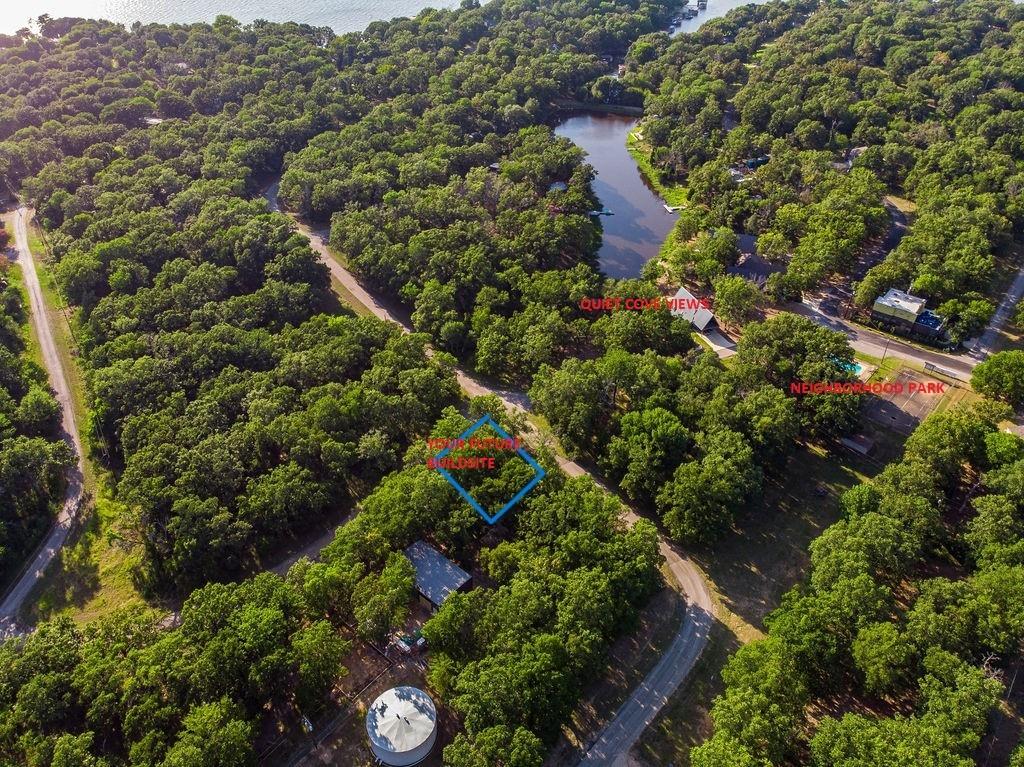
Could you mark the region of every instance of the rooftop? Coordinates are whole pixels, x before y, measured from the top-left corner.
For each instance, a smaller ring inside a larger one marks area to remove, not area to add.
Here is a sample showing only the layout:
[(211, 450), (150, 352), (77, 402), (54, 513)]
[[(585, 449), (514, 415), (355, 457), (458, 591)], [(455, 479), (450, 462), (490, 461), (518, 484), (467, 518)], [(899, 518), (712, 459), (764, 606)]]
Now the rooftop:
[(926, 303), (926, 299), (914, 296), (900, 290), (891, 287), (886, 294), (877, 298), (875, 304), (879, 303), (886, 306), (916, 315), (922, 311)]
[(712, 312), (708, 309), (685, 288), (680, 288), (674, 297), (677, 301), (677, 305), (682, 304), (681, 308), (671, 309), (671, 315), (680, 316), (687, 320), (699, 330), (704, 331), (714, 319)]
[(422, 541), (416, 541), (403, 552), (412, 564), (416, 573), (415, 578), (417, 591), (434, 605), (439, 607), (451, 593), (457, 591), (471, 579), (470, 575), (436, 549)]

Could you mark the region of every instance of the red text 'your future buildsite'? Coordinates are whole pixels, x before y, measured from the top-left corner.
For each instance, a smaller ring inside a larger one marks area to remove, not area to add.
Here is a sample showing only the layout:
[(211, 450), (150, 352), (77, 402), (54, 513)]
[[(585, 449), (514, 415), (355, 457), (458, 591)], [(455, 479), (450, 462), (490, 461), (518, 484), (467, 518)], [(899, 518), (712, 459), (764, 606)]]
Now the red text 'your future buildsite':
[[(457, 450), (462, 449), (517, 452), (521, 446), (519, 439), (489, 438), (472, 437), (468, 439), (427, 439), (429, 450)], [(458, 469), (495, 469), (495, 456), (462, 456), (446, 455), (441, 457), (430, 457), (427, 461), (428, 467), (432, 469), (442, 468), (447, 470)]]

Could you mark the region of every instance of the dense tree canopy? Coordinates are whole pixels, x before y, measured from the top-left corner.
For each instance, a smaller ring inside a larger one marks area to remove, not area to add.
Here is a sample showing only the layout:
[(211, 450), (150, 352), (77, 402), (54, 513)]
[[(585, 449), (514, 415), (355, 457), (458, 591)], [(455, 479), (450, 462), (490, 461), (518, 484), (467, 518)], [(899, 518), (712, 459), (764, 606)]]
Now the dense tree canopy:
[[(725, 691), (714, 703), (715, 736), (691, 752), (694, 765), (785, 763), (807, 736), (813, 765), (895, 764), (905, 762), (968, 765), (988, 725), (988, 715), (999, 700), (1003, 686), (981, 664), (1017, 651), (1024, 636), (1024, 555), (1021, 497), (1018, 493), (1024, 470), (1024, 439), (994, 430), (1001, 413), (956, 410), (927, 418), (908, 441), (903, 460), (888, 467), (871, 483), (850, 490), (841, 499), (846, 518), (826, 530), (812, 545), (810, 581), (790, 591), (766, 621), (768, 637), (741, 648), (724, 668)], [(813, 726), (808, 720), (817, 700), (856, 701), (867, 695), (914, 701), (908, 714), (871, 718), (850, 712), (839, 718), (821, 715)], [(982, 473), (972, 501), (974, 513), (963, 526), (951, 512), (977, 471)], [(948, 574), (926, 566), (952, 551), (961, 552)]]
[[(816, 3), (799, 0), (744, 7), (669, 42), (637, 41), (627, 61), (626, 87), (648, 90), (643, 131), (653, 165), (665, 178), (683, 180), (698, 211), (698, 228), (682, 218), (676, 248), (667, 252), (667, 266), (675, 272), (709, 281), (731, 262), (708, 258), (705, 238), (726, 228), (755, 235), (761, 255), (785, 264), (785, 290), (809, 290), (834, 274), (857, 278), (856, 303), (865, 307), (891, 286), (924, 296), (947, 321), (953, 340), (966, 339), (985, 323), (993, 309), (997, 257), (1008, 255), (1011, 239), (1024, 231), (1020, 192), (1024, 180), (1022, 35), (1024, 10), (1011, 0)], [(887, 193), (910, 199), (917, 205), (910, 231), (893, 249), (878, 240), (891, 226), (881, 198)]]

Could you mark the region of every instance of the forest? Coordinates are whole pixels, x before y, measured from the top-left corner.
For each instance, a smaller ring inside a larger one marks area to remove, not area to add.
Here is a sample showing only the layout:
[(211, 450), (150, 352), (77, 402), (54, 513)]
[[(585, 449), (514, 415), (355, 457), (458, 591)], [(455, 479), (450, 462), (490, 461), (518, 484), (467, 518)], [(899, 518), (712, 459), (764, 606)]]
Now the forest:
[[(999, 268), (1024, 230), (1020, 191), (1024, 183), (1022, 29), (1023, 8), (1010, 0), (925, 2), (773, 3), (743, 8), (672, 41), (658, 35), (641, 38), (631, 50), (625, 84), (648, 93), (643, 131), (651, 161), (663, 180), (683, 182), (694, 205), (682, 217), (663, 264), (670, 274), (710, 285), (737, 257), (736, 251), (716, 252), (701, 235), (723, 228), (756, 236), (758, 253), (781, 268), (768, 287), (775, 300), (826, 284), (855, 282), (854, 303), (865, 308), (892, 286), (926, 298), (958, 343), (985, 325), (999, 299)], [(909, 200), (914, 210), (910, 231), (880, 261), (871, 248), (891, 226), (883, 195)]]
[[(695, 766), (784, 764), (793, 759), (824, 767), (899, 763), (969, 765), (1005, 688), (994, 661), (1018, 649), (1024, 636), (1024, 553), (1021, 484), (1024, 479), (1024, 440), (994, 427), (1006, 411), (987, 405), (929, 416), (907, 441), (903, 458), (842, 497), (843, 518), (812, 543), (810, 578), (786, 594), (780, 607), (766, 619), (767, 637), (740, 648), (724, 669), (725, 690), (712, 707), (715, 735), (690, 753)], [(837, 701), (850, 713), (830, 715)]]
[(799, 381), (852, 381), (852, 351), (844, 335), (792, 314), (780, 314), (762, 323), (748, 324), (733, 365), (726, 368), (714, 353), (695, 350), (682, 358), (661, 356), (650, 350), (635, 355), (618, 348), (595, 360), (569, 359), (558, 368), (541, 367), (529, 394), (538, 411), (546, 417), (568, 451), (594, 460), (633, 502), (655, 510), (673, 537), (694, 546), (712, 544), (760, 492), (765, 471), (782, 476), (797, 439), (826, 440), (848, 433), (860, 423), (860, 396), (837, 394), (790, 397), (788, 384)]
[[(123, 611), (81, 626), (61, 617), (0, 646), (0, 761), (46, 767), (253, 765), (268, 733), (323, 705), (356, 642), (382, 642), (406, 621), (414, 577), (402, 549), (422, 538), (474, 573), (474, 589), (452, 597), (422, 629), (431, 646), (428, 685), (462, 725), (443, 758), (452, 767), (538, 767), (586, 689), (660, 583), (657, 527), (646, 519), (626, 529), (619, 500), (587, 479), (565, 477), (550, 449), (538, 450), (546, 480), (493, 530), (426, 464), (426, 438), (452, 439), (485, 412), (516, 435), (528, 429), (498, 401), (461, 398), (455, 363), (525, 391), (569, 454), (591, 461), (629, 501), (652, 513), (675, 540), (707, 549), (735, 524), (767, 479), (782, 478), (797, 442), (829, 442), (859, 426), (859, 396), (791, 394), (792, 382), (852, 379), (853, 352), (843, 336), (788, 313), (749, 323), (750, 287), (726, 275), (743, 232), (784, 269), (766, 288), (776, 298), (857, 274), (861, 304), (888, 286), (912, 284), (965, 337), (991, 313), (998, 264), (1019, 228), (1021, 8), (1006, 0), (811, 3), (800, 0), (747, 7), (674, 40), (662, 32), (676, 8), (670, 0), (465, 0), (457, 10), (432, 10), (344, 35), (293, 23), (134, 25), (44, 17), (37, 35), (0, 37), (0, 174), (35, 210), (48, 239), (53, 277), (70, 304), (88, 391), (89, 423), (122, 513), (114, 533), (141, 554), (135, 581), (147, 598), (182, 604), (171, 626), (149, 611)], [(996, 431), (999, 410), (989, 407), (934, 416), (908, 441), (904, 458), (843, 498), (844, 519), (814, 543), (811, 575), (767, 621), (767, 638), (742, 649), (728, 665), (711, 740), (693, 752), (694, 765), (891, 764), (894, 753), (959, 766), (976, 746), (1001, 689), (985, 661), (1011, 650), (1023, 632), (1019, 440)], [(663, 265), (634, 280), (609, 280), (598, 269), (592, 170), (578, 148), (550, 131), (558, 100), (646, 102), (645, 138), (665, 182), (684, 181), (695, 204), (682, 212)], [(16, 288), (4, 288), (0, 319), (0, 492), (4, 493), (3, 556), (46, 528), (68, 454), (56, 435), (58, 411), (25, 347), (25, 312)], [(667, 311), (581, 312), (580, 297), (658, 297), (669, 280), (712, 284), (719, 316), (747, 326), (730, 364), (697, 347), (686, 322)], [(329, 273), (287, 214), (329, 229), (332, 249), (372, 292), (408, 311), (415, 333), (351, 312), (332, 293)], [(976, 372), (978, 391), (1019, 405), (1020, 357), (996, 355)], [(886, 259), (867, 268), (863, 256), (891, 225), (886, 193), (917, 204), (910, 232)], [(459, 477), (485, 502), (507, 498), (523, 484), (524, 464), (510, 459), (495, 475)], [(301, 559), (283, 577), (266, 571), (284, 550), (345, 519), (317, 560)], [(887, 703), (884, 716), (826, 716), (828, 698)], [(612, 87), (608, 57), (625, 58), (625, 79)], [(282, 214), (265, 200), (277, 178)]]
[[(268, 572), (234, 584), (209, 584), (194, 591), (182, 607), (177, 628), (161, 629), (143, 611), (121, 612), (81, 628), (65, 618), (46, 623), (24, 640), (0, 645), (0, 753), (18, 763), (97, 767), (122, 764), (191, 767), (254, 764), (254, 741), (283, 709), (292, 720), (315, 707), (340, 674), (353, 638), (379, 641), (405, 621), (413, 587), (412, 567), (400, 551), (424, 536), (478, 575), (473, 591), (453, 596), (423, 630), (436, 650), (430, 669), (431, 686), (463, 717), (466, 730), (444, 751), (447, 765), (473, 767), (485, 751), (497, 765), (514, 752), (521, 767), (537, 767), (590, 676), (602, 668), (608, 643), (632, 626), (638, 609), (661, 584), (656, 528), (644, 521), (626, 531), (619, 520), (620, 504), (586, 478), (567, 479), (548, 452), (538, 456), (549, 476), (495, 537), (445, 480), (425, 466), (426, 445), (420, 442), (404, 456), (404, 468), (389, 475), (362, 502), (359, 513), (341, 527), (318, 561), (299, 560), (283, 578)], [(432, 438), (455, 438), (472, 420), (449, 407), (427, 431)], [(518, 488), (516, 466), (486, 479), (498, 498)], [(473, 400), (469, 416), (494, 411), (495, 400)], [(502, 419), (503, 427), (515, 431), (516, 423)]]

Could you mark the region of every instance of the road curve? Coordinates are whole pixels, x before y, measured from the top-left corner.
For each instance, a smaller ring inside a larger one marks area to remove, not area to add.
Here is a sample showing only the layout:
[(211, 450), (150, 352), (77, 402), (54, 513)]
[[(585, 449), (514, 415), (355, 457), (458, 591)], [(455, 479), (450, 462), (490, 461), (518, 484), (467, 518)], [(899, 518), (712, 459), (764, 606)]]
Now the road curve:
[(13, 217), (17, 261), (21, 268), (25, 289), (29, 296), (32, 328), (39, 342), (43, 362), (48, 374), (50, 384), (61, 407), (63, 436), (74, 452), (76, 463), (68, 472), (63, 507), (54, 524), (36, 553), (32, 561), (5, 595), (0, 606), (0, 636), (5, 637), (24, 633), (24, 629), (16, 624), (16, 617), (26, 599), (66, 541), (81, 504), (83, 491), (84, 459), (73, 407), (70, 387), (54, 338), (32, 254), (28, 244), (27, 224), (31, 214), (26, 207), (20, 206)]
[[(632, 693), (590, 748), (579, 765), (589, 767), (615, 764), (624, 760), (630, 749), (672, 694), (686, 678), (705, 646), (714, 617), (714, 606), (704, 578), (693, 562), (678, 551), (673, 544), (661, 537), (658, 546), (673, 576), (686, 596), (688, 607), (678, 630), (669, 648), (644, 680)], [(375, 300), (331, 254), (322, 234), (288, 214), (337, 281), (378, 318), (398, 324), (406, 332), (413, 330)], [(480, 381), (459, 366), (454, 370), (460, 387), (469, 396), (496, 395), (514, 412), (530, 413), (529, 400), (522, 392), (497, 390)], [(570, 476), (589, 475), (598, 485), (605, 487), (602, 481), (576, 462), (558, 456), (559, 466)], [(280, 211), (276, 198), (278, 185), (275, 181), (263, 193), (273, 211)], [(622, 517), (630, 526), (641, 518), (631, 508)]]

